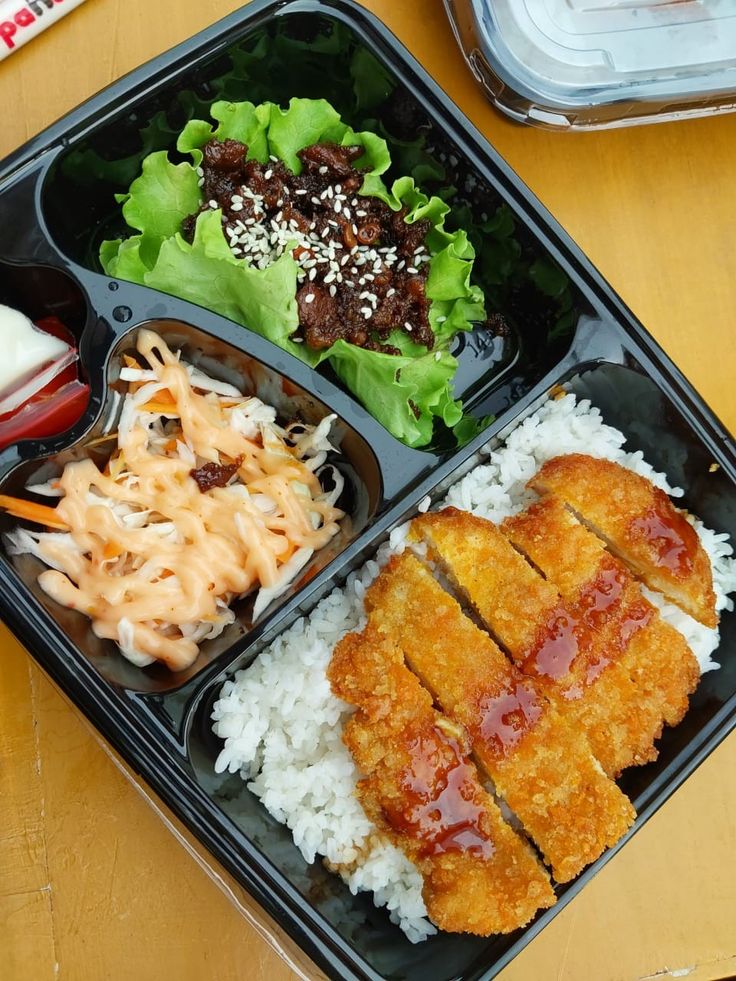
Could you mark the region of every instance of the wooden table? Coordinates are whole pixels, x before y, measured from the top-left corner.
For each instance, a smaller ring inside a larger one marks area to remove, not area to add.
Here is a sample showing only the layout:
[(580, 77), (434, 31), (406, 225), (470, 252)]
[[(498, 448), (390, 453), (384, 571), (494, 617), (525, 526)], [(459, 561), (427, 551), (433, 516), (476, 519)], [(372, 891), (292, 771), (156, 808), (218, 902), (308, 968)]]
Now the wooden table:
[[(80, 717), (59, 696), (10, 635), (0, 627), (0, 975), (7, 981), (70, 981), (287, 979), (292, 973), (241, 918), (115, 768)], [(451, 37), (439, 0), (367, 0), (509, 161), (589, 255), (731, 429), (736, 429), (736, 185), (734, 178), (736, 115), (585, 135), (559, 135), (517, 127), (491, 109), (474, 84)], [(671, 972), (694, 981), (732, 976), (736, 971), (735, 766), (736, 736), (730, 737), (638, 835), (503, 974), (504, 981), (631, 981)], [(236, 0), (92, 0), (0, 66), (1, 156), (121, 74), (238, 7)]]

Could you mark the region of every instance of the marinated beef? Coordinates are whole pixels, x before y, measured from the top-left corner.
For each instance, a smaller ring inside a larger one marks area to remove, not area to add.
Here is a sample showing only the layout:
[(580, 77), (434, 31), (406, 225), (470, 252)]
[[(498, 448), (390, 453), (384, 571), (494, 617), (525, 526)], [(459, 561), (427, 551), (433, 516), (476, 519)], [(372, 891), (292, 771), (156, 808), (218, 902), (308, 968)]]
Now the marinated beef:
[(406, 223), (407, 209), (395, 212), (379, 198), (358, 195), (364, 176), (356, 165), (365, 151), (359, 146), (341, 146), (330, 143), (314, 144), (298, 152), (303, 171), (297, 176), (273, 156), (266, 164), (247, 159), (247, 146), (234, 140), (212, 140), (204, 146), (200, 180), (205, 200), (199, 212), (183, 219), (182, 234), (191, 243), (199, 213), (220, 208), (224, 232), (234, 255), (264, 269), (290, 248), (299, 267), (297, 298), (300, 326), (291, 339), (319, 351), (341, 339), (368, 349), (396, 355), (400, 349), (387, 342), (392, 330), (402, 331), (416, 343), (433, 349), (435, 337), (430, 324), (426, 285), (430, 255), (425, 243), (431, 224), (427, 219)]

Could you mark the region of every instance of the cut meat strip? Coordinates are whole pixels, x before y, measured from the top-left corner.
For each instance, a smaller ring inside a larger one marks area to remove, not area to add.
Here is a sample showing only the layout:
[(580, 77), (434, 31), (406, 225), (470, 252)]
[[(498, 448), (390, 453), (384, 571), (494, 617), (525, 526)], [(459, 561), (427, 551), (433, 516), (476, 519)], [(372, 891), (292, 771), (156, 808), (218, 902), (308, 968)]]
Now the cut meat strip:
[(377, 629), (402, 649), (410, 667), (427, 686), (446, 714), (468, 729), (474, 754), (543, 854), (558, 882), (569, 881), (625, 833), (635, 816), (631, 803), (604, 773), (592, 755), (583, 734), (568, 726), (553, 706), (538, 692), (532, 679), (524, 676), (492, 641), (464, 615), (460, 607), (413, 555), (407, 553), (391, 561), (366, 594), (366, 606)]
[[(579, 556), (582, 573), (563, 595), (522, 557), (493, 523), (452, 507), (414, 520), (411, 534), (423, 537), (446, 571), (524, 673), (536, 677), (538, 685), (570, 723), (579, 725), (586, 735), (594, 756), (609, 776), (617, 776), (625, 767), (657, 758), (652, 742), (661, 733), (662, 713), (640, 705), (638, 693), (626, 667), (617, 662), (606, 623), (615, 612), (620, 589), (616, 575), (601, 567), (599, 552), (588, 562), (584, 553)], [(544, 546), (549, 554), (576, 553), (566, 536), (567, 522), (547, 526)], [(529, 558), (547, 575), (547, 567), (533, 553)]]
[(505, 823), (495, 801), (481, 785), (474, 765), (468, 760), (467, 733), (433, 708), (431, 697), (404, 663), (403, 652), (370, 624), (362, 634), (349, 634), (337, 645), (328, 672), (334, 693), (360, 708), (345, 726), (343, 739), (365, 776), (358, 784), (357, 793), (367, 815), (418, 867), (424, 879), (424, 897), (430, 917), (441, 929), (485, 935), (509, 932), (526, 924), (539, 909), (553, 905), (555, 898), (549, 878), (530, 846)]
[(718, 624), (710, 562), (693, 527), (665, 494), (645, 478), (613, 462), (578, 454), (555, 457), (545, 463), (528, 485), (541, 494), (553, 494), (569, 505), (586, 524), (650, 587), (662, 593), (696, 619), (711, 628)]
[[(663, 621), (654, 607), (643, 597), (639, 585), (628, 573), (625, 567), (608, 553), (599, 539), (585, 527), (556, 499), (548, 498), (502, 524), (502, 531), (557, 585), (565, 600), (582, 595), (594, 596), (595, 583), (607, 585), (607, 615), (601, 626), (610, 658), (615, 658), (627, 670), (636, 688), (643, 747), (647, 740), (658, 737), (662, 721), (675, 726), (687, 712), (689, 694), (697, 687), (700, 674), (696, 658), (680, 633)], [(614, 730), (606, 728), (608, 736), (615, 738)]]

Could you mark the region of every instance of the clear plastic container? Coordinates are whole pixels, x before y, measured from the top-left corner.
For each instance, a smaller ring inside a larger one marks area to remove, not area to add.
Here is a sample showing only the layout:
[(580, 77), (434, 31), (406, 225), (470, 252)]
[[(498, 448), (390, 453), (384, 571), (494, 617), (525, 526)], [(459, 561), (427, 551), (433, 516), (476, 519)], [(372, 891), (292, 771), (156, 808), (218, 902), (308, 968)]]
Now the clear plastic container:
[(552, 129), (588, 129), (660, 121), (736, 110), (736, 0), (444, 0), (456, 34), (469, 65), (495, 105), (515, 120)]

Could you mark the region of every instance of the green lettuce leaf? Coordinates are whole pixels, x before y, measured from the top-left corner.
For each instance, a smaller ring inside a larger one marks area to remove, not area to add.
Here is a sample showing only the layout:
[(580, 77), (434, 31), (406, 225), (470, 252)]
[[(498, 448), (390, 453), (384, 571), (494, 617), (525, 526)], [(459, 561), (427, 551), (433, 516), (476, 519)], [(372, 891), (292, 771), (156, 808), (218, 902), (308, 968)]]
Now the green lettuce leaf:
[[(464, 230), (448, 231), (444, 224), (451, 207), (439, 197), (426, 195), (410, 176), (398, 177), (388, 189), (382, 178), (392, 164), (386, 141), (371, 131), (355, 132), (325, 100), (292, 99), (286, 109), (272, 104), (216, 102), (211, 109), (212, 121), (190, 120), (178, 137), (177, 149), (192, 161), (173, 165), (165, 151), (150, 153), (126, 195), (120, 196), (124, 218), (136, 235), (102, 243), (99, 259), (106, 273), (167, 292), (212, 310), (250, 328), (314, 367), (325, 360), (348, 388), (391, 433), (411, 446), (424, 446), (432, 441), (435, 419), (451, 429), (463, 420), (462, 405), (453, 398), (452, 381), (458, 364), (448, 349), (453, 337), (485, 317), (482, 291), (470, 281), (475, 251)], [(202, 198), (197, 169), (202, 160), (202, 147), (212, 139), (238, 139), (249, 146), (248, 156), (264, 162), (273, 154), (295, 172), (300, 171), (299, 150), (321, 140), (363, 146), (364, 152), (358, 163), (365, 172), (360, 194), (378, 196), (395, 211), (405, 209), (405, 222), (429, 220), (431, 227), (426, 239), (431, 255), (426, 289), (430, 304), (429, 318), (436, 340), (432, 351), (413, 343), (402, 331), (394, 331), (387, 341), (401, 351), (398, 356), (367, 350), (341, 340), (319, 353), (291, 340), (299, 325), (296, 298), (298, 267), (289, 250), (263, 271), (233, 256), (222, 228), (220, 209), (200, 213), (191, 245), (181, 236), (181, 220), (199, 210)]]
[[(330, 362), (338, 376), (369, 410), (391, 433), (411, 447), (420, 447), (428, 444), (432, 438), (435, 417), (440, 418), (450, 429), (463, 417), (460, 403), (454, 401), (451, 394), (451, 382), (457, 367), (456, 359), (446, 350), (416, 355), (410, 353), (395, 355), (372, 351), (338, 340), (330, 349)], [(397, 332), (390, 337), (390, 343), (403, 344), (404, 333)]]
[[(290, 253), (286, 253), (265, 269), (257, 269), (234, 257), (222, 234), (221, 214), (218, 209), (200, 214), (197, 220), (194, 239), (190, 246), (178, 232), (161, 245), (156, 264), (144, 276), (145, 285), (176, 295), (245, 325), (303, 360), (309, 360), (313, 353), (292, 342), (289, 337), (299, 325), (295, 295), (297, 286), (297, 265)], [(311, 359), (315, 364), (319, 358), (314, 355)]]

